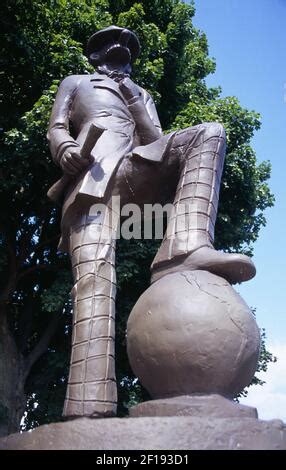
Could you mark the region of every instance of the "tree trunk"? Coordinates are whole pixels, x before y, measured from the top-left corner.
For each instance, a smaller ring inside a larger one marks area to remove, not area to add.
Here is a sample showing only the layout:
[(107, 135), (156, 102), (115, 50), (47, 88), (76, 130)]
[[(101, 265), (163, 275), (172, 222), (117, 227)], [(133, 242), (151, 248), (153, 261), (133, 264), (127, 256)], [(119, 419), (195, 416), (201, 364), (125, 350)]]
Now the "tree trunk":
[(25, 369), (23, 356), (18, 349), (8, 324), (6, 313), (2, 311), (0, 317), (0, 437), (15, 432), (19, 431), (20, 422), (25, 410), (26, 404), (26, 397), (24, 391), (25, 380), (24, 373)]

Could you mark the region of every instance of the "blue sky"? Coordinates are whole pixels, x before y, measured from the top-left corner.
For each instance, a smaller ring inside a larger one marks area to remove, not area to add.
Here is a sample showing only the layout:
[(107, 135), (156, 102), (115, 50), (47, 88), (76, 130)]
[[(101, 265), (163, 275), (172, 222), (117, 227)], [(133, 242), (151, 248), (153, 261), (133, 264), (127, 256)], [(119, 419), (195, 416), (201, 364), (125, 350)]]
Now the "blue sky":
[[(250, 306), (256, 307), (258, 325), (266, 329), (268, 348), (278, 355), (279, 363), (270, 367), (266, 378), (268, 383), (275, 374), (277, 386), (283, 395), (278, 412), (284, 404), (284, 409), (280, 416), (286, 421), (286, 382), (278, 384), (278, 378), (283, 371), (285, 378), (286, 346), (286, 287), (285, 282), (286, 254), (285, 241), (286, 225), (286, 69), (285, 51), (286, 43), (286, 0), (195, 0), (196, 12), (194, 19), (194, 25), (206, 33), (209, 45), (209, 56), (216, 58), (216, 73), (207, 78), (208, 86), (222, 85), (222, 96), (234, 95), (238, 97), (242, 105), (259, 112), (262, 116), (262, 126), (253, 139), (252, 144), (257, 153), (257, 161), (270, 160), (272, 167), (272, 175), (269, 183), (276, 200), (275, 206), (266, 212), (267, 226), (261, 229), (259, 240), (254, 244), (254, 259), (257, 269), (257, 276), (252, 280), (236, 288)], [(250, 398), (259, 402), (264, 417), (262, 391), (253, 387)], [(277, 412), (274, 407), (270, 414)]]

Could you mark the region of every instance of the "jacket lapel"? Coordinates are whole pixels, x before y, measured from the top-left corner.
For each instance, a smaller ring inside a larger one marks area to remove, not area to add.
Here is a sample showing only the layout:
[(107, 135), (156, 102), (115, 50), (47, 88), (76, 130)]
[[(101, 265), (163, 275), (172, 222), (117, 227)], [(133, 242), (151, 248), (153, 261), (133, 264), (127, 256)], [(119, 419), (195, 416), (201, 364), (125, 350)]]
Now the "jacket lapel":
[(107, 76), (108, 75), (95, 73), (91, 76), (90, 80), (93, 84), (94, 88), (102, 88), (109, 89), (115, 92), (123, 101), (126, 104), (125, 100), (120, 90), (119, 85), (119, 84)]

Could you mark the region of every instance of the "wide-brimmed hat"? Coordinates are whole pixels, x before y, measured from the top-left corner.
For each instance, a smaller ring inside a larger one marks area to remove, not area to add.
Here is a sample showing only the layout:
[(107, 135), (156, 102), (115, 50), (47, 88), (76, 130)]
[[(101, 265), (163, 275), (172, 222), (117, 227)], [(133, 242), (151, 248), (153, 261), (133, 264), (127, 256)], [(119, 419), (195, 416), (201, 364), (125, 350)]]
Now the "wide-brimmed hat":
[[(117, 42), (122, 32), (128, 28), (123, 28), (115, 26), (110, 26), (101, 30), (100, 30), (92, 35), (89, 39), (87, 45), (87, 55), (89, 58), (91, 54), (101, 50), (103, 46), (113, 41)], [(128, 47), (130, 51), (131, 55), (131, 60), (133, 63), (138, 56), (140, 52), (140, 44), (138, 39), (136, 35), (133, 31), (128, 30), (130, 33), (130, 37), (128, 43)]]

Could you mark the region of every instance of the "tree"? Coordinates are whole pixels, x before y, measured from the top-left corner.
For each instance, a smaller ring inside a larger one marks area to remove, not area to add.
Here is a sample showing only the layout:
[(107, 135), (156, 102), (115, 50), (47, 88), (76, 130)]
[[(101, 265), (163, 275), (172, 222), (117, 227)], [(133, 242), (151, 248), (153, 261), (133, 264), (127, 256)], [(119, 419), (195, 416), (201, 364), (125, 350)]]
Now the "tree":
[[(45, 136), (49, 116), (59, 81), (67, 75), (79, 73), (89, 73), (91, 69), (83, 53), (85, 41), (95, 30), (113, 24), (129, 27), (137, 32), (142, 46), (142, 53), (134, 67), (134, 79), (149, 91), (155, 98), (164, 129), (182, 128), (203, 121), (218, 120), (226, 126), (228, 137), (228, 148), (216, 234), (216, 244), (218, 248), (250, 253), (260, 229), (265, 223), (263, 211), (274, 203), (267, 184), (271, 169), (268, 162), (257, 165), (255, 154), (250, 145), (250, 140), (254, 132), (260, 125), (259, 114), (242, 108), (235, 97), (220, 98), (220, 89), (208, 89), (204, 78), (215, 70), (215, 63), (209, 57), (206, 36), (192, 25), (194, 6), (185, 4), (179, 0), (145, 0), (137, 3), (131, 0), (32, 0), (6, 0), (2, 8), (1, 29), (3, 33), (2, 60), (6, 73), (1, 85), (4, 108), (1, 139), (0, 260), (1, 317), (0, 326), (0, 433), (15, 432), (26, 408), (26, 428), (59, 419), (65, 391), (71, 328), (71, 306), (68, 293), (72, 286), (67, 257), (56, 252), (59, 235), (59, 210), (47, 200), (46, 191), (59, 175), (57, 168), (52, 164)], [(117, 256), (118, 265), (117, 334), (117, 372), (120, 394), (120, 412), (125, 413), (127, 404), (146, 393), (134, 379), (126, 358), (124, 333), (129, 312), (140, 294), (146, 289), (149, 281), (149, 266), (158, 246), (150, 240), (121, 240)], [(266, 363), (272, 358), (266, 355)]]
[[(59, 80), (68, 74), (82, 72), (87, 73), (89, 69), (87, 59), (83, 56), (81, 43), (97, 28), (107, 26), (112, 21), (105, 1), (47, 1), (7, 0), (3, 7), (1, 21), (3, 36), (2, 48), (3, 66), (7, 71), (1, 86), (5, 115), (3, 112), (3, 132), (1, 144), (1, 213), (0, 217), (1, 233), (1, 314), (0, 402), (3, 433), (17, 430), (26, 405), (25, 384), (29, 390), (27, 379), (33, 382), (35, 375), (31, 374), (34, 364), (37, 376), (37, 360), (49, 346), (49, 364), (55, 350), (50, 342), (51, 337), (57, 338), (55, 331), (63, 333), (59, 343), (64, 342), (67, 329), (65, 317), (70, 316), (68, 294), (70, 287), (70, 277), (65, 256), (59, 256), (56, 251), (59, 228), (58, 223), (58, 210), (47, 201), (46, 192), (59, 173), (51, 164), (45, 136), (52, 104)], [(58, 376), (56, 367), (53, 379)], [(61, 348), (56, 348), (58, 358)]]

